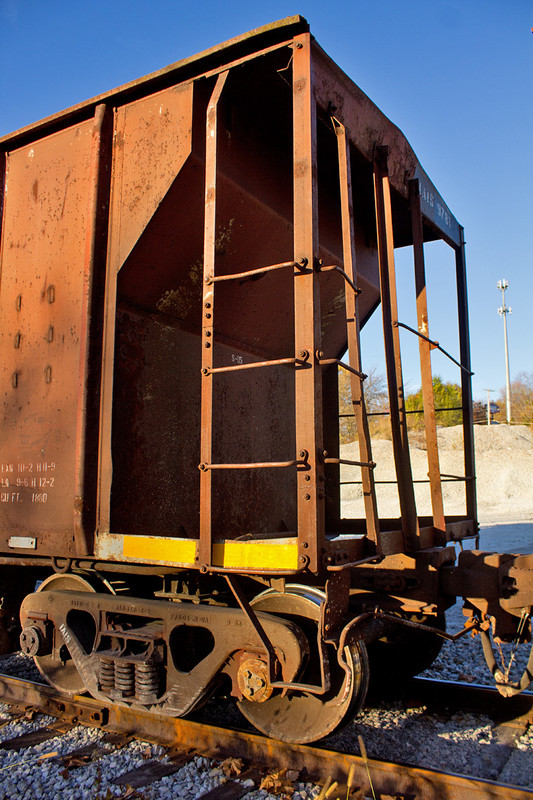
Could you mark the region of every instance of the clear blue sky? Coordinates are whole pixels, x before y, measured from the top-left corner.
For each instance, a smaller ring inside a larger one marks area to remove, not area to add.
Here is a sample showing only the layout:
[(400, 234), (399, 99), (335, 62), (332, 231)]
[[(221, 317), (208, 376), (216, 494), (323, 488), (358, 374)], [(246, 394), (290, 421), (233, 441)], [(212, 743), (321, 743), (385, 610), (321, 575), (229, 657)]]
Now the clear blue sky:
[[(483, 399), (485, 387), (497, 390), (505, 384), (502, 322), (496, 311), (502, 300), (495, 283), (504, 276), (510, 282), (506, 300), (514, 313), (508, 318), (511, 378), (521, 371), (533, 371), (533, 168), (532, 147), (533, 115), (533, 3), (529, 0), (335, 0), (299, 0), (297, 5), (276, 0), (268, 3), (154, 0), (0, 0), (0, 136), (34, 121), (270, 21), (298, 13), (306, 17), (318, 42), (406, 135), (421, 162), (466, 232), (474, 396)], [(450, 255), (437, 245), (428, 247), (428, 269), (437, 285), (430, 297), (430, 332), (445, 348), (457, 353), (454, 312), (442, 301), (455, 279)], [(419, 384), (416, 351), (406, 332), (404, 366), (408, 388), (415, 390)], [(416, 327), (410, 282), (402, 280), (400, 319)], [(433, 369), (447, 380), (459, 380), (458, 371), (436, 354)], [(382, 365), (371, 340), (363, 354), (365, 368)], [(402, 253), (397, 264), (400, 278), (410, 270)], [(370, 324), (366, 339), (373, 339)]]

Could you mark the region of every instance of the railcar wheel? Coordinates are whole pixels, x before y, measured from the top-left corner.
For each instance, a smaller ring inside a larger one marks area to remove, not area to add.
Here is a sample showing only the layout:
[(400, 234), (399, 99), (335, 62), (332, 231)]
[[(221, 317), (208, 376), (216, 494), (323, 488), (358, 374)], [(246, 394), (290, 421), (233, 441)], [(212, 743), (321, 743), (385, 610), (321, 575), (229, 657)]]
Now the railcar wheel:
[[(66, 643), (57, 628), (55, 632), (56, 642), (52, 653), (40, 656), (34, 656), (34, 662), (46, 681), (61, 692), (72, 695), (82, 693), (87, 689), (72, 659)], [(57, 573), (46, 578), (37, 589), (38, 592), (70, 591), (79, 592), (96, 592), (96, 588), (85, 577), (75, 574)]]
[[(439, 654), (444, 642), (443, 638), (428, 631), (420, 631), (400, 624), (387, 636), (368, 645), (368, 655), (370, 663), (371, 681), (372, 688), (381, 686), (385, 682), (393, 682), (397, 683), (413, 677), (431, 666)], [(446, 628), (445, 614), (439, 614), (433, 618), (423, 614), (411, 614), (407, 619), (427, 625), (444, 632)]]
[[(327, 693), (320, 695), (298, 690), (289, 690), (284, 694), (276, 688), (266, 700), (254, 701), (244, 698), (236, 703), (242, 714), (258, 729), (270, 737), (289, 743), (306, 743), (313, 742), (333, 733), (351, 720), (363, 704), (367, 689), (369, 673), (365, 644), (358, 642), (345, 647), (344, 655), (348, 668), (348, 674), (339, 666), (334, 648), (328, 648), (331, 689)], [(268, 589), (252, 601), (255, 610), (278, 614), (292, 620), (301, 627), (309, 639), (310, 655), (307, 663), (298, 677), (299, 682), (314, 685), (320, 685), (320, 664), (317, 643), (318, 624), (320, 617), (320, 605), (324, 598), (323, 592), (306, 586), (288, 585), (284, 593)]]

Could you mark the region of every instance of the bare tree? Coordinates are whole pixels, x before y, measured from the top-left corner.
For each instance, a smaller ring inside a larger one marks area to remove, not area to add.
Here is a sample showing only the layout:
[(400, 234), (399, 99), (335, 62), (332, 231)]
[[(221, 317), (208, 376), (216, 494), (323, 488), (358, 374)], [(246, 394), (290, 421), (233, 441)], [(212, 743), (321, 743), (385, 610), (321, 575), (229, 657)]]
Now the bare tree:
[[(517, 375), (510, 385), (512, 422), (522, 424), (533, 426), (533, 372), (524, 372), (517, 373)], [(506, 401), (505, 388), (500, 389), (499, 402), (504, 406)]]
[[(346, 416), (341, 416), (340, 423), (340, 443), (352, 442), (356, 437), (356, 428), (353, 413), (350, 380), (350, 375), (345, 370), (339, 369), (339, 413)], [(368, 414), (384, 412), (388, 412), (388, 399), (386, 378), (373, 366), (368, 372), (363, 384), (364, 397), (366, 410)]]

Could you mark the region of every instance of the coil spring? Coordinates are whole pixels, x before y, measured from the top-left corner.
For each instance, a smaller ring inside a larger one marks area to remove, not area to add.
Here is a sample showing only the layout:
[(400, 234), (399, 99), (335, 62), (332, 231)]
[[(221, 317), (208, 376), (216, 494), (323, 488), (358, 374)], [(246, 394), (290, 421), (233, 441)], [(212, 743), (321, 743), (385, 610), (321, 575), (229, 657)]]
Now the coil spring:
[(111, 692), (114, 688), (114, 663), (111, 659), (100, 658), (99, 663), (99, 684), (101, 689), (105, 692)]
[(160, 684), (160, 673), (157, 665), (147, 662), (135, 664), (135, 695), (138, 701), (144, 704), (150, 703), (154, 701), (159, 692)]
[(135, 671), (133, 663), (125, 662), (119, 660), (114, 663), (114, 677), (115, 689), (121, 692), (123, 696), (131, 696), (135, 694)]

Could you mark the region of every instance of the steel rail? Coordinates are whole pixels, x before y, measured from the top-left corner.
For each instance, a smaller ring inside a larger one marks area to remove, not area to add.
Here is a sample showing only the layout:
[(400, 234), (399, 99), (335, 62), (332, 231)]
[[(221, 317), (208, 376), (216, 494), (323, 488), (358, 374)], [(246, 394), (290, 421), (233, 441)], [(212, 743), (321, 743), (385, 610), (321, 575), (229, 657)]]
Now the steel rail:
[(522, 721), (524, 725), (533, 724), (533, 691), (526, 691), (512, 697), (506, 698), (502, 697), (494, 686), (490, 686), (478, 684), (468, 684), (463, 682), (428, 678), (415, 677), (405, 685), (404, 692), (409, 696), (411, 704), (416, 697), (425, 704), (441, 708), (445, 706), (487, 714), (496, 722), (503, 720), (507, 723), (514, 725)]
[(296, 763), (300, 771), (307, 770), (308, 779), (320, 782), (330, 779), (344, 785), (349, 772), (353, 769), (355, 785), (370, 793), (367, 769), (371, 776), (374, 790), (380, 794), (413, 796), (427, 800), (526, 800), (533, 797), (533, 790), (486, 780), (372, 759), (363, 760), (360, 756), (314, 747), (287, 744), (235, 729), (226, 729), (186, 719), (177, 719), (121, 706), (104, 704), (88, 697), (67, 697), (56, 692), (52, 687), (0, 675), (0, 700), (8, 704), (36, 709), (51, 715), (69, 719), (74, 722), (129, 735), (152, 743), (195, 751), (208, 757), (222, 759), (230, 756), (241, 758), (255, 765), (268, 765), (269, 769), (293, 769)]

